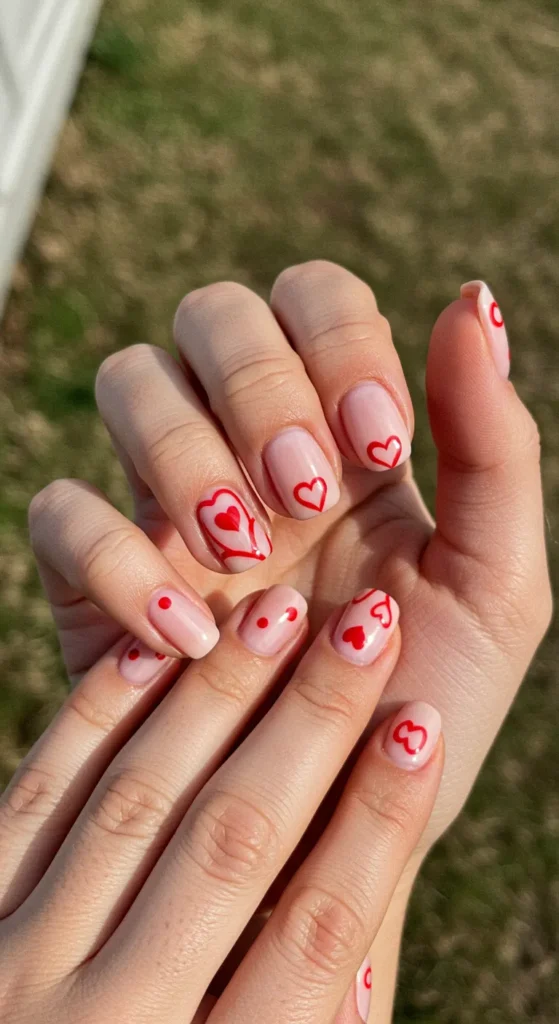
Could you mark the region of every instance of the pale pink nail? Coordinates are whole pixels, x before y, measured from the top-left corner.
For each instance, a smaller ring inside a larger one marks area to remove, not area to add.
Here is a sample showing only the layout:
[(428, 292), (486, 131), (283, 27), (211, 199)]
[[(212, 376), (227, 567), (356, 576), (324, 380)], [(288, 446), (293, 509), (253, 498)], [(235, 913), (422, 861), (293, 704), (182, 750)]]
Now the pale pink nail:
[(189, 657), (195, 659), (202, 658), (215, 646), (219, 639), (219, 632), (214, 621), (200, 608), (183, 595), (168, 588), (162, 588), (153, 594), (148, 605), (148, 615), (151, 622), (175, 647)]
[(162, 654), (155, 652), (140, 640), (134, 639), (123, 654), (119, 663), (120, 674), (129, 682), (138, 686), (146, 685), (160, 673), (166, 666), (174, 660)]
[(220, 487), (208, 493), (201, 499), (197, 507), (197, 518), (207, 543), (228, 570), (234, 573), (242, 572), (265, 560), (272, 553), (272, 544), (270, 538), (246, 503), (232, 488)]
[(500, 376), (504, 379), (508, 378), (510, 371), (510, 350), (504, 320), (499, 307), (486, 283), (482, 281), (470, 281), (461, 286), (460, 293), (462, 298), (471, 298), (477, 301), (478, 315), (487, 340), (490, 347)]
[(264, 454), (264, 460), (274, 486), (288, 513), (297, 519), (308, 519), (327, 511), (337, 503), (340, 497), (338, 484), (332, 468), (323, 451), (309, 432), (301, 428), (289, 428), (277, 435), (266, 447)]
[(340, 414), (349, 439), (362, 463), (368, 468), (377, 471), (383, 471), (394, 468), (408, 459), (411, 453), (411, 446), (409, 434), (401, 414), (391, 396), (383, 386), (375, 382), (368, 382), (357, 385), (344, 396), (340, 408)]
[(300, 632), (301, 624), (307, 613), (307, 603), (299, 592), (287, 585), (275, 585), (265, 592), (250, 610), (239, 629), (239, 635), (248, 648), (258, 654), (266, 656), (276, 655), (283, 648)]
[(377, 658), (395, 629), (399, 619), (399, 607), (394, 599), (382, 591), (370, 588), (361, 592), (347, 605), (335, 631), (333, 639), (333, 646), (344, 658), (358, 665), (369, 665)]
[(372, 970), (370, 958), (367, 956), (363, 962), (356, 976), (356, 1001), (358, 1013), (362, 1021), (366, 1024), (368, 1020), (371, 1002), (372, 976)]
[(386, 753), (397, 766), (408, 770), (419, 769), (427, 763), (438, 741), (441, 730), (441, 716), (437, 710), (425, 702), (414, 701), (404, 705), (400, 712), (390, 727), (389, 733), (384, 745)]

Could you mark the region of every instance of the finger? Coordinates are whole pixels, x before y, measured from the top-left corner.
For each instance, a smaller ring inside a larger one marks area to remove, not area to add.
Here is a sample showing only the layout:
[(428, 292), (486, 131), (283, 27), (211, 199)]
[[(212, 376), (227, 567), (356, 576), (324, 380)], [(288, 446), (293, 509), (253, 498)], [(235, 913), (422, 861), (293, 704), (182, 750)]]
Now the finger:
[(166, 691), (180, 670), (181, 662), (149, 650), (145, 645), (127, 635), (119, 640), (114, 646), (83, 678), (66, 701), (49, 727), (22, 762), (0, 800), (0, 918), (6, 917), (22, 904), (41, 878), (109, 763)]
[[(132, 902), (195, 795), (220, 764), (299, 647), (307, 630), (306, 603), (297, 590), (279, 585), (261, 595), (256, 602), (249, 597), (239, 605), (223, 628), (220, 642), (204, 661), (192, 663), (165, 699), (112, 762), (31, 899), (21, 909), (22, 919), (57, 950), (57, 969), (71, 971), (93, 955), (113, 931)], [(61, 940), (70, 931), (73, 937), (71, 946)], [(40, 907), (49, 907), (44, 920)]]
[(180, 534), (190, 551), (199, 562), (216, 571), (242, 572), (265, 560), (272, 551), (269, 519), (249, 485), (237, 461), (213, 420), (186, 379), (184, 371), (168, 353), (148, 345), (137, 345), (111, 356), (104, 362), (98, 374), (96, 391), (99, 408), (119, 451), (127, 453), (124, 462), (136, 493), (146, 502), (138, 481), (143, 481)]
[(210, 1024), (235, 1024), (261, 1018), (263, 994), (276, 1024), (320, 1024), (334, 1018), (361, 963), (362, 974), (350, 995), (351, 1014), (345, 1013), (345, 1024), (368, 1020), (367, 966), (362, 960), (382, 922), (400, 877), (430, 815), (441, 776), (443, 760), (440, 716), (434, 708), (419, 701), (405, 705), (390, 723), (381, 725), (369, 740), (345, 788), (340, 803), (319, 842), (288, 885), (268, 923), (241, 964), (209, 1018)]
[(274, 285), (271, 302), (273, 310), (302, 358), (308, 373), (316, 388), (329, 424), (342, 453), (354, 463), (375, 471), (385, 471), (400, 465), (410, 456), (413, 427), (413, 409), (399, 358), (392, 341), (389, 324), (380, 314), (372, 291), (364, 282), (345, 269), (330, 262), (318, 260), (292, 267), (282, 273)]
[(259, 493), (267, 505), (284, 515), (306, 520), (328, 510), (338, 502), (340, 468), (339, 455), (325, 420), (318, 397), (298, 357), (289, 345), (266, 303), (243, 285), (223, 283), (204, 288), (187, 296), (180, 305), (175, 321), (175, 339), (180, 352), (199, 378), (208, 395), (211, 407), (223, 425)]
[(110, 505), (104, 496), (85, 483), (75, 480), (59, 480), (48, 486), (33, 499), (29, 512), (32, 544), (39, 563), (49, 569), (43, 576), (55, 590), (58, 579), (66, 581), (71, 591), (90, 600), (128, 632), (142, 640), (151, 649), (173, 656), (203, 657), (217, 641), (219, 633), (210, 609), (141, 530)]
[[(278, 700), (196, 798), (128, 914), (97, 956), (96, 968), (113, 990), (130, 990), (130, 969), (143, 978), (148, 989), (157, 983), (159, 995), (157, 1015), (162, 1024), (192, 1012), (286, 860), (293, 851), (367, 723), (395, 663), (399, 649), (398, 606), (386, 594), (370, 590), (348, 606), (336, 625), (327, 623)], [(163, 980), (157, 965), (161, 963), (164, 949), (167, 973)], [(138, 1005), (145, 999), (145, 991), (137, 991)], [(167, 908), (163, 927), (159, 908)]]
[(487, 622), (488, 592), (499, 596), (500, 607), (508, 607), (529, 629), (523, 630), (533, 651), (533, 636), (547, 624), (550, 608), (549, 595), (544, 588), (531, 599), (532, 581), (547, 579), (537, 427), (510, 383), (505, 378), (508, 348), (503, 318), (486, 285), (474, 282), (464, 288), (464, 297), (447, 308), (435, 324), (430, 347), (427, 372), (427, 390), (432, 429), (439, 456), (436, 509), (437, 531), (424, 556), (424, 568), (429, 577), (451, 587), (476, 610), (482, 608)]

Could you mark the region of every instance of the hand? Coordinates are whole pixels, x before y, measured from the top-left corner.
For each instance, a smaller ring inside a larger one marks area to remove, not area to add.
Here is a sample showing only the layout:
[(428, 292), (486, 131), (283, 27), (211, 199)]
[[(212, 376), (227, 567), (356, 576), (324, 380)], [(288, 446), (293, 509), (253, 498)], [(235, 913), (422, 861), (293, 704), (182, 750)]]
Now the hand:
[[(333, 607), (363, 587), (377, 585), (395, 595), (402, 607), (403, 654), (379, 705), (380, 714), (417, 695), (443, 711), (448, 761), (436, 808), (417, 854), (418, 860), (459, 811), (550, 619), (551, 602), (545, 551), (536, 425), (508, 381), (508, 347), (501, 313), (486, 287), (472, 286), (440, 316), (432, 334), (427, 367), (427, 398), (439, 460), (435, 527), (415, 487), (407, 460), (414, 413), (390, 332), (367, 285), (342, 268), (320, 261), (285, 270), (274, 286), (270, 308), (244, 286), (216, 283), (185, 298), (174, 324), (181, 364), (164, 352), (144, 345), (125, 349), (102, 364), (97, 387), (99, 405), (128, 476), (135, 499), (136, 527), (84, 483), (63, 480), (51, 485), (31, 503), (31, 533), (71, 676), (84, 672), (126, 629), (161, 654), (201, 654), (217, 637), (192, 588), (210, 603), (219, 620), (244, 593), (278, 580), (297, 586), (311, 602), (313, 633)], [(157, 596), (169, 586), (188, 599), (171, 630), (157, 608)], [(272, 510), (271, 523), (235, 459), (238, 453), (264, 503)], [(250, 557), (228, 555), (231, 535), (239, 539)], [(229, 522), (212, 526), (211, 510), (218, 507)], [(209, 504), (224, 486), (237, 494)], [(274, 554), (267, 558), (267, 535), (273, 535)], [(248, 525), (257, 522), (252, 543)], [(340, 452), (346, 460), (341, 480)]]
[[(443, 752), (438, 712), (424, 703), (408, 703), (377, 730), (361, 753), (327, 829), (282, 894), (276, 908), (217, 1000), (206, 993), (215, 975), (237, 943), (272, 882), (302, 836), (368, 722), (399, 655), (398, 607), (385, 593), (366, 591), (324, 626), (281, 694), (275, 684), (300, 648), (307, 630), (306, 603), (295, 589), (282, 585), (242, 601), (222, 627), (221, 640), (203, 661), (196, 661), (177, 679), (177, 660), (162, 658), (124, 637), (86, 674), (17, 773), (0, 804), (0, 990), (16, 1024), (99, 1024), (177, 1024), (244, 1024), (248, 1021), (355, 1024), (367, 1020), (371, 970), (363, 959), (385, 913), (395, 887), (431, 811), (442, 768)], [(359, 625), (367, 641), (357, 652), (343, 637)], [(240, 734), (257, 712), (261, 719), (239, 745)], [(265, 715), (261, 705), (273, 695), (278, 697)]]

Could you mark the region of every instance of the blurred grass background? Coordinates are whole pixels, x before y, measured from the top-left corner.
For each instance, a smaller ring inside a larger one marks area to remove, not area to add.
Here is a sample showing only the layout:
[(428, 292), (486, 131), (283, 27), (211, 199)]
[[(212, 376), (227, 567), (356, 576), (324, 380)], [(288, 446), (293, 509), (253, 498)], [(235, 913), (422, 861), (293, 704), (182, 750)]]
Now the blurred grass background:
[[(1, 610), (0, 771), (4, 781), (62, 700), (66, 687), (49, 614), (37, 583), (26, 535), (26, 508), (31, 495), (56, 476), (82, 476), (105, 490), (120, 507), (127, 508), (125, 486), (94, 408), (92, 385), (97, 365), (107, 353), (138, 339), (168, 346), (173, 312), (184, 291), (219, 278), (234, 278), (266, 295), (276, 274), (287, 264), (318, 256), (340, 261), (370, 282), (392, 327), (407, 372), (418, 416), (414, 466), (430, 500), (433, 493), (434, 457), (424, 410), (423, 375), (429, 329), (443, 305), (457, 296), (461, 280), (487, 278), (504, 309), (513, 352), (513, 380), (542, 425), (551, 563), (557, 568), (559, 359), (556, 330), (559, 275), (558, 109), (559, 3), (555, 0), (380, 0), (115, 0), (106, 4), (27, 249), (18, 268), (2, 329), (0, 431), (4, 456), (0, 478)], [(558, 633), (551, 632), (461, 819), (430, 858), (415, 896), (405, 939), (396, 1021), (418, 1024), (545, 1024), (556, 1021), (559, 992), (557, 938), (559, 879)]]

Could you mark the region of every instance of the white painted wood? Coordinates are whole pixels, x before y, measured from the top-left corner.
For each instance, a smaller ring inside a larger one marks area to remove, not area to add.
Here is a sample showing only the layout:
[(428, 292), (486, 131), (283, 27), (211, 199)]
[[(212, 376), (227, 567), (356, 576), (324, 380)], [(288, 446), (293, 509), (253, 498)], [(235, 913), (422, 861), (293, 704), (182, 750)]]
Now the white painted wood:
[(102, 0), (0, 0), (0, 313), (10, 281), (14, 262), (27, 235), (44, 179), (49, 167), (57, 135), (72, 97)]

